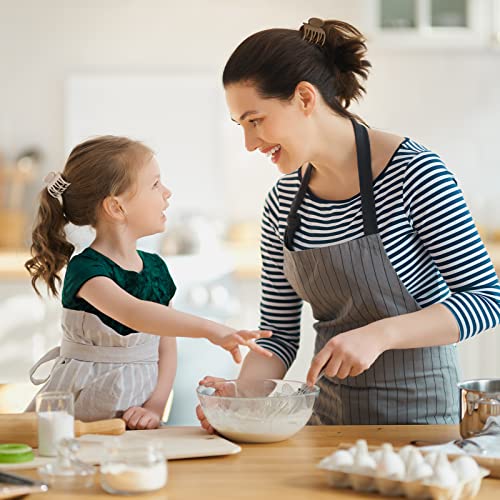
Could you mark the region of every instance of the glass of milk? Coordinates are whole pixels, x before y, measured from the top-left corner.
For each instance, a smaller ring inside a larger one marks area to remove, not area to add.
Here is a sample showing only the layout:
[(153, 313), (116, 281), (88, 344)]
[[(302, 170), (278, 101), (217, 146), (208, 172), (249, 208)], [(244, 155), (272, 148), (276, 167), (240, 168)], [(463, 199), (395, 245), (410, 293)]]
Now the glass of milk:
[(65, 438), (74, 438), (74, 398), (72, 392), (47, 391), (36, 396), (36, 406), (38, 425), (38, 451), (40, 456), (57, 456), (57, 447), (60, 441)]

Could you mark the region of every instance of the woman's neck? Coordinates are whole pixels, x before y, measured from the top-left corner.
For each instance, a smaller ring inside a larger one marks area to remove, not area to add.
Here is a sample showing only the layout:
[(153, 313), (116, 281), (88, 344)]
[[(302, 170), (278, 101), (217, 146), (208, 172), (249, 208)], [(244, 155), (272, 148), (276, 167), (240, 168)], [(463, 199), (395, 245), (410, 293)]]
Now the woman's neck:
[(313, 148), (312, 157), (310, 161), (314, 168), (309, 187), (314, 194), (321, 198), (334, 200), (348, 198), (359, 191), (356, 149), (353, 127), (351, 121), (345, 118), (333, 115), (327, 112), (324, 116), (320, 118), (314, 135), (316, 139)]
[(101, 253), (112, 260), (125, 269), (136, 271), (142, 270), (142, 260), (138, 254), (136, 246), (137, 240), (125, 231), (119, 230), (114, 226), (106, 225), (106, 228), (101, 225), (96, 228), (96, 237), (90, 246), (95, 250)]
[[(356, 144), (353, 127), (350, 120), (327, 113), (320, 121), (316, 136), (317, 140), (313, 149), (314, 153), (310, 162), (314, 168), (309, 187), (316, 196), (328, 200), (345, 200), (359, 193), (359, 178), (358, 174)], [(375, 180), (386, 166), (404, 138), (400, 136), (374, 129), (369, 129), (368, 133), (370, 141), (372, 175)]]

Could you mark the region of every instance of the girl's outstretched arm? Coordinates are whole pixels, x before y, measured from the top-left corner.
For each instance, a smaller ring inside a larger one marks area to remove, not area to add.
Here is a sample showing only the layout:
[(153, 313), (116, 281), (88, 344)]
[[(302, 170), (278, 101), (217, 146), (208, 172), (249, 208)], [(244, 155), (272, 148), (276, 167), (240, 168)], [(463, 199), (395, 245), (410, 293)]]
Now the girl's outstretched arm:
[(153, 302), (141, 300), (128, 293), (107, 277), (97, 276), (84, 283), (77, 295), (101, 312), (134, 330), (161, 336), (174, 337), (206, 338), (213, 343), (229, 351), (237, 363), (241, 362), (240, 344), (246, 346), (253, 351), (265, 356), (270, 357), (273, 353), (255, 344), (254, 339), (271, 337), (272, 333), (265, 331), (238, 331), (230, 327)]

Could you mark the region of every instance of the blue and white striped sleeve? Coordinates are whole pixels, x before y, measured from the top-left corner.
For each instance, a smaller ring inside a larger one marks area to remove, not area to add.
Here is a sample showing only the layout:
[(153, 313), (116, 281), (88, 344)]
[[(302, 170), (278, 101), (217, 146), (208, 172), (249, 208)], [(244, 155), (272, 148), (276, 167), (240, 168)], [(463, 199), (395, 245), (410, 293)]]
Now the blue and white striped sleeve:
[(260, 307), (260, 329), (273, 331), (273, 335), (268, 339), (257, 339), (258, 344), (268, 349), (280, 358), (288, 370), (295, 359), (299, 347), (302, 301), (295, 292), (284, 275), (283, 262), (283, 242), (279, 234), (279, 200), (276, 186), (267, 196), (264, 208), (261, 231), (261, 248), (262, 262), (261, 285), (262, 291)]
[(500, 284), (494, 268), (479, 235), (462, 193), (454, 177), (437, 155), (428, 150), (417, 155), (408, 165), (403, 187), (405, 211), (416, 232), (433, 259), (452, 293), (442, 303), (454, 314), (460, 329), (460, 341), (467, 339), (487, 329), (500, 325)]

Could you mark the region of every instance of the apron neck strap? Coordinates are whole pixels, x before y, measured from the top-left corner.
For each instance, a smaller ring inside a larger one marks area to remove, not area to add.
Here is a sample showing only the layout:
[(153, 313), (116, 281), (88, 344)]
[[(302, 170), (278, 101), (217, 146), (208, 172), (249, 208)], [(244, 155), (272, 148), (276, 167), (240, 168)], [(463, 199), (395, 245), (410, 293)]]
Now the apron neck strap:
[[(357, 156), (357, 163), (359, 179), (362, 210), (364, 231), (365, 235), (376, 234), (378, 231), (375, 208), (372, 176), (370, 143), (368, 133), (365, 127), (351, 118), (355, 136)], [(301, 223), (298, 210), (305, 197), (312, 173), (312, 165), (309, 164), (305, 172), (299, 189), (292, 203), (287, 219), (287, 226), (285, 232), (285, 245), (287, 249), (293, 250), (293, 238)]]
[(353, 119), (351, 119), (354, 129), (356, 145), (358, 170), (363, 219), (364, 231), (365, 235), (377, 234), (378, 230), (376, 216), (373, 186), (373, 177), (371, 165), (371, 155), (369, 138), (367, 130), (364, 126), (360, 124)]
[(296, 232), (300, 226), (301, 221), (298, 212), (298, 210), (304, 199), (312, 173), (312, 165), (308, 164), (298, 191), (292, 203), (287, 219), (287, 225), (284, 237), (286, 249), (292, 250), (293, 246), (293, 239)]

